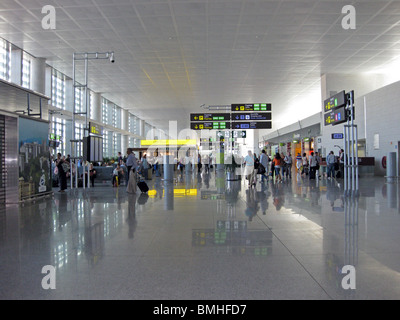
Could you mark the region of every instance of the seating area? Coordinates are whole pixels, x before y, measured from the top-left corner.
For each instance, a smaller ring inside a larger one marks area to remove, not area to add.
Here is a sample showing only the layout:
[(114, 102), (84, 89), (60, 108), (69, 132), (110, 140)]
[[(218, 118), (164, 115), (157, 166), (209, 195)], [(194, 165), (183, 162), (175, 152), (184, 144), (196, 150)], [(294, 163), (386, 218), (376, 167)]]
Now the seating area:
[[(116, 165), (112, 166), (94, 166), (95, 171), (96, 169), (96, 174), (95, 183), (97, 183), (110, 182), (110, 186), (111, 185), (113, 174), (113, 170), (115, 169)], [(58, 179), (57, 175), (53, 175), (53, 186), (57, 184)], [(80, 178), (83, 173), (83, 167), (78, 167), (78, 172)], [(128, 175), (127, 174), (127, 169), (125, 166), (121, 166), (124, 172), (124, 176)], [(54, 167), (52, 171), (53, 173), (54, 171)], [(69, 180), (68, 178), (68, 182), (69, 184)]]

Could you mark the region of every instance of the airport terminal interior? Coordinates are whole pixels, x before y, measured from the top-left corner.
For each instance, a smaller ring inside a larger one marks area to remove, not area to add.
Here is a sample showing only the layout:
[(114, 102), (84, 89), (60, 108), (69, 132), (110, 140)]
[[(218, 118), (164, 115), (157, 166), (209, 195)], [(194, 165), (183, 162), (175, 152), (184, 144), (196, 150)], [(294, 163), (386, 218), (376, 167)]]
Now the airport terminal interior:
[(9, 300), (343, 300), (400, 300), (400, 133), (399, 120), (400, 79), (400, 2), (396, 0), (107, 0), (2, 0), (0, 4), (0, 300)]

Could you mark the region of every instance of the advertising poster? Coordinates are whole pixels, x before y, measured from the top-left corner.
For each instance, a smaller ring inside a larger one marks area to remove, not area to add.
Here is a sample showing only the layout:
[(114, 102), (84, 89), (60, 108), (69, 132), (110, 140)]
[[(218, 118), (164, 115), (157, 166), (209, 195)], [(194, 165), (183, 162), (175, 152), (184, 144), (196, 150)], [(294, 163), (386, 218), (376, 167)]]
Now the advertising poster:
[(51, 192), (52, 188), (51, 179), (51, 170), (49, 146), (49, 141), (48, 137), (49, 131), (49, 124), (48, 122), (20, 117), (19, 120), (19, 146), (18, 150), (19, 154), (19, 181), (21, 189), (21, 198), (32, 197), (46, 193)]

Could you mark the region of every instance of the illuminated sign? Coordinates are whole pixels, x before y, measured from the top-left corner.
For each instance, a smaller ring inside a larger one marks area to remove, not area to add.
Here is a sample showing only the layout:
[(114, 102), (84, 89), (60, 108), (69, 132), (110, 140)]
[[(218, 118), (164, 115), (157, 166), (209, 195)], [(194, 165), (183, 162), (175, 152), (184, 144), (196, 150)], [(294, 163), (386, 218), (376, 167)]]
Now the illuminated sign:
[(246, 131), (232, 131), (228, 130), (226, 131), (218, 131), (217, 133), (217, 137), (223, 137), (230, 138), (228, 137), (237, 138), (246, 138)]
[(101, 135), (103, 135), (103, 127), (94, 123), (90, 122), (89, 121), (90, 134)]
[(190, 121), (230, 121), (231, 119), (231, 114), (229, 113), (193, 113), (191, 114), (190, 115)]
[[(174, 196), (178, 197), (189, 196), (197, 196), (197, 189), (174, 189), (173, 192)], [(147, 193), (149, 196), (150, 197), (154, 198), (157, 194), (157, 190), (153, 189), (149, 189)], [(165, 190), (164, 191), (163, 189), (161, 197), (165, 197)]]
[(232, 124), (232, 128), (235, 129), (271, 129), (272, 127), (272, 122), (270, 121), (265, 121), (263, 122), (235, 122)]
[(227, 129), (231, 129), (230, 122), (226, 122), (224, 121), (222, 122), (191, 122), (191, 129), (194, 130), (212, 130)]
[(233, 134), (233, 138), (246, 138), (246, 131), (233, 131), (232, 134)]
[(331, 134), (332, 139), (342, 139), (344, 138), (344, 134), (342, 133), (332, 133), (332, 136)]
[(271, 112), (259, 112), (261, 113), (255, 112), (250, 112), (248, 113), (236, 113), (232, 115), (232, 120), (235, 121), (256, 121), (271, 120)]
[(271, 104), (267, 103), (257, 103), (253, 104), (231, 104), (231, 111), (237, 112), (244, 111), (271, 111)]
[(141, 146), (168, 146), (172, 145), (176, 146), (183, 145), (196, 145), (196, 140), (194, 139), (189, 139), (177, 140), (171, 139), (173, 140), (141, 140)]
[(332, 110), (343, 106), (346, 105), (347, 101), (345, 91), (342, 91), (329, 98), (324, 101), (324, 111), (327, 112)]
[(331, 112), (325, 114), (324, 116), (324, 120), (325, 126), (328, 125), (336, 125), (347, 121), (347, 111), (346, 113), (345, 107), (343, 107), (336, 109), (331, 111)]
[(51, 133), (49, 136), (49, 138), (50, 140), (61, 141), (61, 137), (62, 136)]

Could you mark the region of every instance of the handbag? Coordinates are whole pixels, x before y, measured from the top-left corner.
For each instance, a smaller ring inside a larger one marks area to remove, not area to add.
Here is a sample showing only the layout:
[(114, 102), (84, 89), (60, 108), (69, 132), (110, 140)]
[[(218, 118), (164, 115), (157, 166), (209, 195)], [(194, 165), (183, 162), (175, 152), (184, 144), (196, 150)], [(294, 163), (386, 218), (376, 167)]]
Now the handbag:
[(259, 164), (259, 165), (257, 173), (260, 174), (264, 174), (266, 171), (265, 167), (260, 163)]

